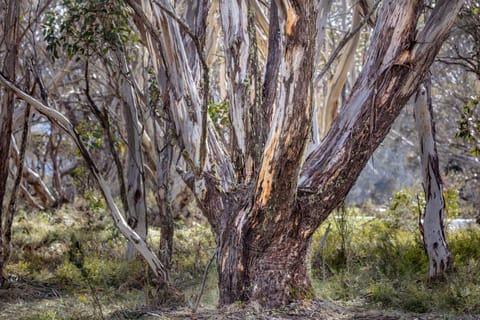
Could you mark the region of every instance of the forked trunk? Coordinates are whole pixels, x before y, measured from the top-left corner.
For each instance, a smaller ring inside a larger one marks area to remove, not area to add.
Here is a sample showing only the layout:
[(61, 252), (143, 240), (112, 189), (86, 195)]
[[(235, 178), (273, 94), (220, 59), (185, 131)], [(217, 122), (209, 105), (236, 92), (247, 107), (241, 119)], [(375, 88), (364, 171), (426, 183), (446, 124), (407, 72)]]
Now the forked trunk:
[[(227, 154), (214, 130), (210, 128), (208, 139), (208, 160), (205, 166), (201, 159), (203, 141), (199, 133), (207, 126), (200, 125), (203, 109), (179, 34), (178, 26), (148, 1), (143, 0), (141, 6), (132, 0), (127, 1), (134, 10), (150, 53), (159, 66), (164, 64), (171, 85), (170, 106), (178, 139), (183, 147), (183, 156), (191, 172), (181, 172), (183, 179), (191, 189), (217, 237), (220, 306), (239, 301), (256, 301), (267, 306), (277, 306), (310, 296), (312, 292), (307, 273), (305, 258), (310, 238), (317, 227), (344, 198), (375, 149), (382, 142), (396, 117), (423, 79), (448, 32), (461, 5), (461, 1), (439, 0), (421, 30), (416, 29), (423, 2), (414, 0), (384, 2), (379, 12), (368, 55), (362, 72), (345, 104), (324, 139), (305, 156), (305, 150), (312, 122), (311, 87), (315, 50), (315, 42), (318, 1), (275, 0), (271, 8), (269, 38), (271, 44), (268, 53), (264, 84), (274, 83), (274, 86), (264, 86), (262, 110), (266, 120), (262, 134), (266, 141), (260, 139), (261, 157), (251, 179), (239, 179), (233, 173), (235, 155)], [(239, 17), (228, 13), (227, 4), (234, 5), (245, 1), (223, 1), (224, 16), (223, 27), (227, 39), (233, 39), (236, 34), (229, 34)], [(232, 127), (240, 141), (252, 139), (241, 127), (242, 121)], [(258, 125), (252, 113), (247, 118), (237, 117), (246, 122), (243, 129)], [(232, 56), (243, 51), (234, 49), (243, 43), (232, 41), (227, 49)], [(248, 107), (248, 102), (240, 102), (238, 112)], [(245, 79), (230, 76), (230, 82), (241, 81)], [(239, 149), (244, 157), (252, 151)], [(239, 66), (227, 63), (229, 69)]]

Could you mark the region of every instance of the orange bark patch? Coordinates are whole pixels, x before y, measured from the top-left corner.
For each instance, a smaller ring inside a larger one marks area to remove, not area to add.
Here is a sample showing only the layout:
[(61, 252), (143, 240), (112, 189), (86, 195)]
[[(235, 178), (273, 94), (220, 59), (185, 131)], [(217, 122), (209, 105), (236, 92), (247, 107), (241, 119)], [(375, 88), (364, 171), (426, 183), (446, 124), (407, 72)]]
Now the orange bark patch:
[(285, 31), (288, 36), (290, 36), (293, 32), (295, 26), (298, 20), (298, 16), (294, 13), (294, 10), (289, 8), (287, 11), (287, 20), (285, 26)]

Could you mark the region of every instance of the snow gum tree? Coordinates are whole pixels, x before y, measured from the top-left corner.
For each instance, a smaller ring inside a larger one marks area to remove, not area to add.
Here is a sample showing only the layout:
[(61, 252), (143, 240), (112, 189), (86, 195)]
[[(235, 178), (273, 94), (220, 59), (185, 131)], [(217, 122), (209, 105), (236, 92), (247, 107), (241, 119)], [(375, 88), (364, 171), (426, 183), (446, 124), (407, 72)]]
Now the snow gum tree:
[[(189, 13), (192, 5), (202, 8), (195, 16), (196, 24), (187, 24), (177, 14), (169, 0), (125, 0), (130, 8), (143, 45), (149, 55), (161, 95), (177, 140), (175, 146), (185, 162), (177, 170), (196, 198), (198, 206), (209, 222), (217, 240), (217, 268), (219, 281), (220, 305), (243, 301), (255, 301), (265, 306), (277, 306), (312, 296), (312, 287), (307, 273), (306, 256), (311, 237), (318, 227), (343, 200), (373, 152), (384, 139), (396, 117), (424, 79), (462, 4), (460, 0), (439, 0), (427, 18), (418, 23), (425, 2), (416, 0), (382, 1), (376, 19), (364, 18), (375, 22), (364, 66), (348, 97), (323, 138), (309, 148), (313, 118), (317, 111), (312, 107), (315, 70), (318, 59), (319, 15), (327, 6), (322, 1), (300, 0), (274, 0), (266, 2), (268, 7), (254, 0), (214, 0), (184, 1), (177, 9)], [(168, 282), (164, 266), (145, 242), (126, 222), (114, 202), (108, 186), (81, 142), (72, 124), (64, 117), (21, 91), (3, 75), (0, 82), (69, 132), (84, 156), (100, 186), (120, 230), (146, 259), (162, 285)], [(213, 95), (210, 81), (213, 75), (211, 62), (216, 51), (222, 51), (225, 83), (229, 110), (230, 131), (226, 136), (220, 136), (208, 115), (208, 105)], [(210, 10), (218, 10), (221, 32), (211, 32), (215, 19)], [(268, 36), (268, 48), (262, 48), (260, 44), (262, 35)]]
[(247, 18), (252, 9), (250, 0), (220, 0), (220, 10), (229, 90), (230, 118), (232, 125), (232, 144), (224, 146), (208, 121), (202, 96), (206, 87), (197, 87), (188, 63), (191, 58), (205, 59), (203, 47), (192, 53), (184, 48), (180, 36), (181, 26), (172, 17), (173, 10), (168, 1), (143, 1), (139, 4), (129, 1), (151, 57), (165, 68), (169, 81), (170, 106), (176, 128), (188, 166), (182, 177), (194, 193), (217, 238), (220, 305), (238, 301), (257, 301), (264, 305), (275, 306), (310, 296), (312, 291), (305, 260), (311, 236), (320, 224), (342, 201), (372, 153), (384, 138), (396, 117), (422, 81), (450, 28), (461, 5), (461, 1), (439, 1), (423, 26), (416, 26), (423, 6), (423, 1), (384, 1), (379, 10), (365, 65), (345, 104), (322, 141), (305, 154), (312, 120), (311, 84), (314, 67), (318, 1), (272, 1), (269, 10), (269, 48), (265, 64), (265, 73), (255, 74), (255, 66), (263, 63), (255, 53), (255, 39), (248, 34), (252, 22)]

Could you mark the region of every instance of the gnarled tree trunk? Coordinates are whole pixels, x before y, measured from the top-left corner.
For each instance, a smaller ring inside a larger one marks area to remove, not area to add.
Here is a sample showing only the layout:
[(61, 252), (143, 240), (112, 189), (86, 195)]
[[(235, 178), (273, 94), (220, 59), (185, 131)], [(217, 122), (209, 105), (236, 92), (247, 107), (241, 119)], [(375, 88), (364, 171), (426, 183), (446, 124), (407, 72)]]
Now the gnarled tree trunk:
[[(405, 104), (421, 82), (447, 34), (461, 5), (461, 1), (438, 1), (423, 30), (416, 30), (423, 2), (411, 0), (385, 2), (380, 9), (365, 66), (348, 99), (324, 139), (304, 158), (305, 149), (312, 121), (311, 84), (315, 51), (315, 39), (318, 1), (274, 0), (270, 9), (269, 48), (264, 79), (262, 111), (266, 116), (261, 131), (255, 136), (248, 135), (245, 129), (257, 124), (251, 102), (246, 96), (236, 100), (236, 108), (246, 108), (248, 117), (240, 118), (244, 128), (231, 127), (245, 140), (252, 139), (258, 143), (244, 143), (262, 149), (258, 161), (258, 170), (254, 170), (250, 180), (235, 176), (234, 172), (242, 172), (235, 155), (226, 153), (221, 141), (209, 124), (208, 131), (208, 161), (203, 165), (200, 156), (203, 142), (199, 133), (206, 129), (200, 123), (202, 108), (182, 42), (178, 37), (178, 25), (148, 1), (143, 0), (141, 5), (128, 1), (143, 26), (143, 37), (147, 40), (149, 52), (158, 65), (164, 65), (170, 85), (170, 106), (179, 140), (184, 149), (184, 156), (193, 173), (182, 172), (182, 176), (194, 193), (202, 211), (210, 223), (218, 241), (218, 268), (221, 306), (238, 300), (249, 301), (255, 300), (265, 305), (274, 306), (310, 296), (312, 291), (305, 264), (307, 248), (311, 237), (318, 226), (342, 201), (371, 155), (387, 134), (393, 122)], [(231, 27), (245, 16), (226, 16), (232, 20), (224, 20), (224, 32), (242, 32), (242, 34), (225, 34), (227, 57), (231, 58), (246, 51), (241, 48), (244, 44), (229, 40), (237, 38), (246, 43), (244, 27)], [(230, 83), (247, 79), (238, 70), (230, 70)], [(223, 6), (229, 5), (233, 8), (243, 8), (240, 0), (225, 0)], [(228, 69), (239, 67), (227, 62)], [(250, 148), (244, 154), (255, 154)], [(158, 51), (163, 53), (161, 60)]]

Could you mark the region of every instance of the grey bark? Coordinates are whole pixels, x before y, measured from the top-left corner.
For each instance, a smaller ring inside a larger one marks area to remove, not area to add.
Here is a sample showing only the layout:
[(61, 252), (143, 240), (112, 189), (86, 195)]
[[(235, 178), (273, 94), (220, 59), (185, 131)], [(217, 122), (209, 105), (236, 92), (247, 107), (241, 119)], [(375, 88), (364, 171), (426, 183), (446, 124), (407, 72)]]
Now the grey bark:
[[(0, 101), (0, 136), (2, 137), (0, 140), (0, 251), (2, 251), (3, 246), (2, 241), (3, 236), (1, 228), (4, 218), (4, 210), (3, 205), (8, 177), (9, 156), (10, 144), (12, 132), (12, 126), (15, 100), (13, 92), (7, 90), (3, 95), (3, 101)], [(18, 45), (17, 41), (19, 24), (20, 9), (21, 1), (13, 0), (9, 0), (5, 9), (4, 24), (2, 27), (6, 49), (6, 53), (2, 68), (4, 74), (11, 79), (15, 79), (16, 75), (16, 69), (18, 50)], [(6, 280), (4, 273), (4, 269), (3, 252), (0, 253), (0, 287), (3, 286)]]

